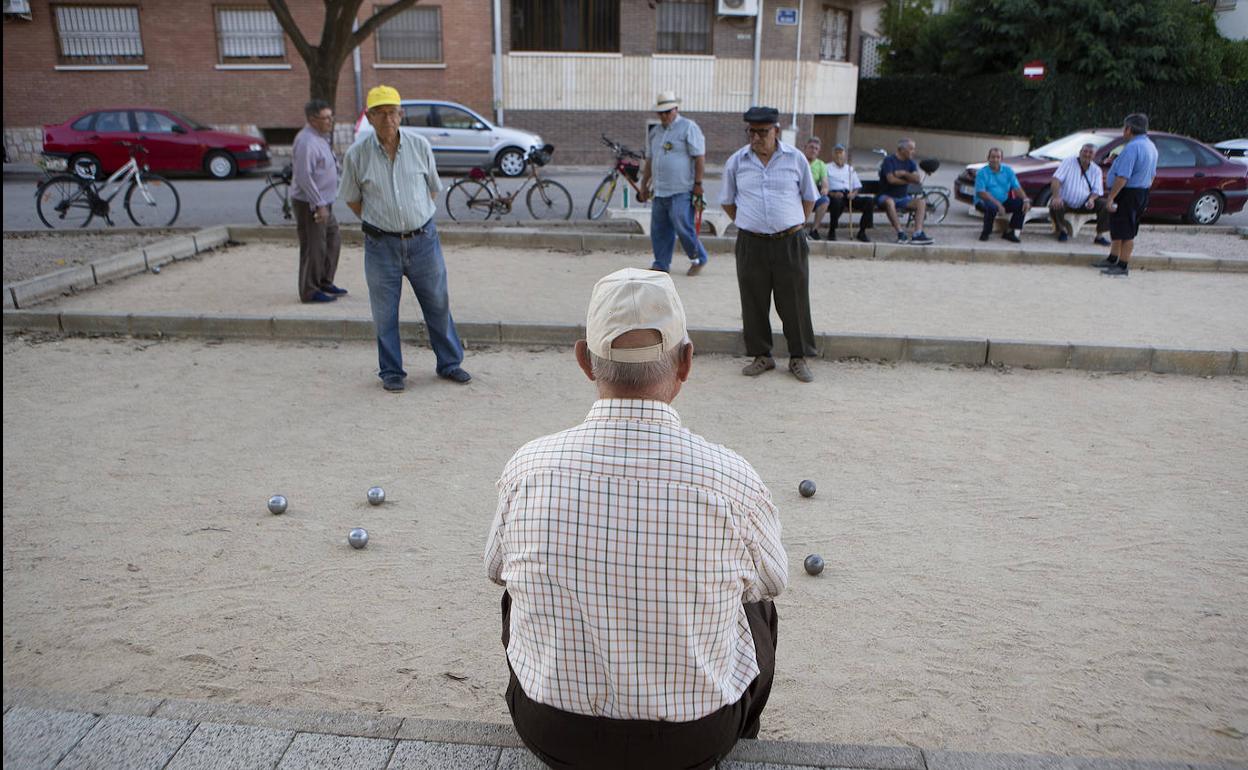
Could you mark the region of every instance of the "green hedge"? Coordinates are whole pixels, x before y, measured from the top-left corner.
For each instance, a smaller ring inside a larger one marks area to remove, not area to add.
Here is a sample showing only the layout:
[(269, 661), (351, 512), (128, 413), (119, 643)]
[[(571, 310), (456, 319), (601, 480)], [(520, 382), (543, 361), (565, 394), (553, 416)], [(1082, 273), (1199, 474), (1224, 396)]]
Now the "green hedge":
[(1136, 93), (1089, 90), (1081, 77), (1061, 75), (1037, 82), (1023, 80), (1020, 75), (1004, 74), (957, 79), (941, 75), (897, 76), (859, 80), (856, 122), (954, 131), (1029, 136), (1034, 146), (1087, 127), (1119, 127), (1124, 116), (1135, 111), (1149, 114), (1151, 128), (1190, 136), (1210, 143), (1248, 136), (1248, 81), (1187, 85), (1155, 85)]

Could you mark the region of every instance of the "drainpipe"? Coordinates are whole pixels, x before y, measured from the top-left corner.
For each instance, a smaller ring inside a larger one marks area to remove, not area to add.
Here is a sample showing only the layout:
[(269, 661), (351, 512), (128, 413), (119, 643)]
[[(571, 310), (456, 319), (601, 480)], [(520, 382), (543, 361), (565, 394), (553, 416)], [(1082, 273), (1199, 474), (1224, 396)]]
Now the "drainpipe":
[[(364, 103), (362, 87), (361, 57), (358, 45), (353, 49), (352, 55), (353, 59), (354, 87), (355, 93), (355, 112), (352, 116), (353, 122), (363, 110)], [(359, 27), (358, 16), (353, 22), (353, 32), (357, 32)]]
[(494, 47), (493, 67), (494, 115), (497, 125), (501, 126), (505, 125), (504, 120), (503, 91), (503, 60), (501, 26), (501, 0), (493, 0), (493, 19)]
[(763, 25), (764, 0), (758, 0), (758, 14), (756, 18), (754, 37), (754, 52), (752, 85), (750, 106), (755, 106), (760, 104), (761, 95), (760, 90), (761, 58), (761, 40)]
[(795, 145), (797, 141), (799, 102), (799, 90), (801, 75), (801, 52), (802, 30), (804, 11), (804, 0), (799, 0), (799, 12), (797, 30), (797, 38), (794, 81), (793, 88), (793, 114), (791, 128), (794, 134)]

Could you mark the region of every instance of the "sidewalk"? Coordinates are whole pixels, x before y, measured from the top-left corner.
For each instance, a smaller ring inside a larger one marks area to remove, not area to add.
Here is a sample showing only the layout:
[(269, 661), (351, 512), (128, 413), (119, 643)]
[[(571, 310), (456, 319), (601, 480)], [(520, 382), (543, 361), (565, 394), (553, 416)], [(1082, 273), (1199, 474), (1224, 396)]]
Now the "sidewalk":
[[(45, 768), (170, 768), (276, 768), (280, 770), (335, 768), (402, 770), (541, 770), (545, 767), (520, 742), (511, 725), (373, 716), (351, 713), (287, 711), (239, 705), (155, 698), (60, 693), (17, 688), (4, 690), (4, 767), (18, 770)], [(905, 747), (890, 747), (742, 740), (720, 768), (727, 770), (953, 770), (1230, 770), (1238, 765), (1005, 754), (983, 754)]]

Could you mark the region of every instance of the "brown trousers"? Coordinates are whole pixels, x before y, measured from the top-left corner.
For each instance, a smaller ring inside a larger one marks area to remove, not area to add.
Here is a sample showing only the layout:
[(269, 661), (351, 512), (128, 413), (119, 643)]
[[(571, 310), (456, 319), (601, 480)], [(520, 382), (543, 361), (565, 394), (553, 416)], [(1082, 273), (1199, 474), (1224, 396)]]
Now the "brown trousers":
[(292, 199), (291, 204), (295, 213), (300, 252), (298, 283), (299, 295), (302, 301), (309, 301), (314, 294), (333, 284), (339, 260), (341, 243), (339, 225), (331, 209), (326, 222), (317, 224), (314, 219), (315, 209), (307, 202)]
[[(526, 747), (548, 766), (557, 770), (665, 770), (707, 770), (724, 758), (740, 738), (758, 738), (761, 714), (766, 705), (773, 683), (778, 635), (778, 617), (773, 602), (767, 600), (743, 604), (754, 641), (760, 672), (738, 701), (697, 720), (686, 722), (611, 719), (566, 712), (532, 700), (525, 694), (511, 666), (506, 700), (516, 729)], [(502, 598), (502, 642), (505, 650), (510, 638), (510, 595), (505, 591)]]

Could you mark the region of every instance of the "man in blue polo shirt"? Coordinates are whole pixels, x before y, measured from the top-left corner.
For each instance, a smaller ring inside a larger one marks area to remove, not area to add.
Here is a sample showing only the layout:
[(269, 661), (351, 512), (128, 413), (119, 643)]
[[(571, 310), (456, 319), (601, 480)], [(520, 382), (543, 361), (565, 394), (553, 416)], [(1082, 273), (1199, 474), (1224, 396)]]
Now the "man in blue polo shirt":
[(976, 172), (975, 183), (976, 208), (983, 212), (984, 220), (979, 241), (986, 241), (990, 237), (996, 215), (1011, 214), (1010, 228), (1002, 235), (1004, 239), (1019, 244), (1026, 213), (1030, 209), (1030, 204), (1012, 168), (1003, 164), (1003, 152), (999, 147), (993, 147), (988, 151), (987, 164)]
[(1147, 136), (1148, 118), (1146, 114), (1136, 113), (1125, 117), (1123, 134), (1127, 142), (1107, 173), (1106, 180), (1110, 185), (1107, 208), (1110, 213), (1110, 226), (1111, 244), (1108, 258), (1094, 266), (1102, 267), (1102, 274), (1114, 276), (1128, 276), (1128, 264), (1133, 251), (1133, 241), (1138, 232), (1139, 220), (1147, 208), (1150, 188), (1156, 175), (1157, 149)]

